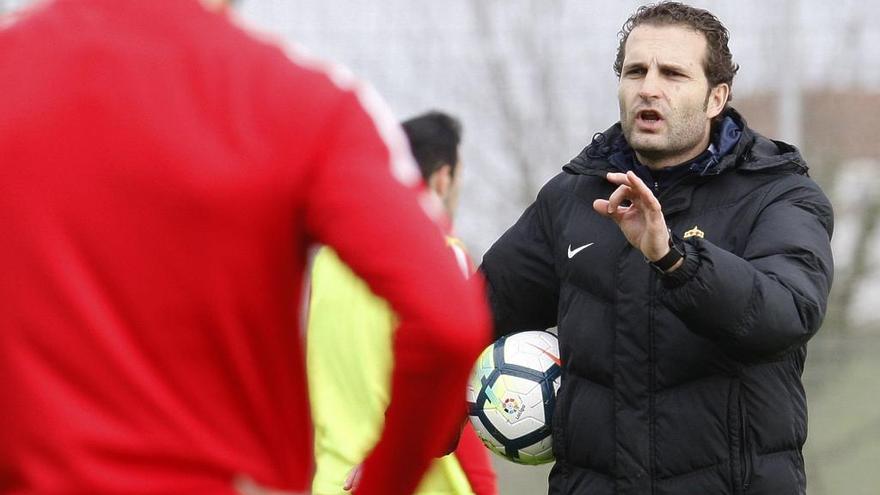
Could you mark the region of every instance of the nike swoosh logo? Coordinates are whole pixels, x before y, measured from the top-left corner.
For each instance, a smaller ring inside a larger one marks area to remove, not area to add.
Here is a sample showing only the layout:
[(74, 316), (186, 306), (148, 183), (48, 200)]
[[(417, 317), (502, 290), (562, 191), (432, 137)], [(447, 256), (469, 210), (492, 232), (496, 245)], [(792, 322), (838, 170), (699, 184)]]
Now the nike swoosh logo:
[(533, 344), (528, 344), (530, 345), (545, 355), (553, 361), (556, 365), (560, 366), (562, 365), (561, 360), (559, 357), (548, 351), (544, 349)]
[(589, 243), (587, 244), (579, 247), (573, 250), (572, 251), (571, 244), (568, 247), (568, 258), (570, 259), (572, 258), (581, 251), (589, 247), (595, 243)]

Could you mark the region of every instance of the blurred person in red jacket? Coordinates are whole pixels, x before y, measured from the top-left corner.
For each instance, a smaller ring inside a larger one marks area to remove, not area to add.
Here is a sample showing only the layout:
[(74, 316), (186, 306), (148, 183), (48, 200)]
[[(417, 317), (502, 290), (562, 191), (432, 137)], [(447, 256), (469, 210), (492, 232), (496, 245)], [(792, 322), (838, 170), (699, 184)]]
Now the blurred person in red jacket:
[(316, 241), (330, 246), (394, 308), (402, 320), (395, 343), (396, 363), (385, 431), (366, 462), (359, 494), (411, 493), (433, 456), (442, 450), (460, 421), (459, 403), (472, 362), (488, 339), (488, 319), (479, 285), (466, 281), (430, 217), (443, 212), (428, 196), (399, 127), (378, 96), (339, 69), (257, 41), (207, 4), (192, 0), (58, 0), (36, 6), (2, 22), (0, 36), (0, 234), (0, 385), (5, 397), (0, 433), (0, 490), (4, 493), (162, 493), (233, 494), (237, 478), (241, 493), (252, 493), (257, 485), (288, 493), (307, 491), (312, 473), (312, 438), (298, 309), (308, 248)]

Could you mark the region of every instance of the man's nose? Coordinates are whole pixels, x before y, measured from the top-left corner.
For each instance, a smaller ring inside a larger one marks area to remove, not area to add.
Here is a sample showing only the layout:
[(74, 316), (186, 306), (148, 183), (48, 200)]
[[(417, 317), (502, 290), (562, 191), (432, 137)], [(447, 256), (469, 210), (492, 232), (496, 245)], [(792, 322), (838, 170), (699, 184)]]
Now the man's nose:
[(661, 79), (657, 69), (652, 68), (647, 71), (639, 89), (639, 96), (645, 99), (652, 99), (660, 97), (662, 93)]

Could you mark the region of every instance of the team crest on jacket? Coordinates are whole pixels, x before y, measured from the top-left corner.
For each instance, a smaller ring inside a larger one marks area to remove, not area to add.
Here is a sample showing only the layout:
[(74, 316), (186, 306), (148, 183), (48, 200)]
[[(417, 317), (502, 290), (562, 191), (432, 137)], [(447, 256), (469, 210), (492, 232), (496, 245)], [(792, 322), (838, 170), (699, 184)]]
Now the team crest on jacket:
[(686, 239), (693, 237), (705, 238), (704, 237), (705, 235), (703, 231), (698, 228), (699, 227), (695, 225), (693, 228), (687, 231), (683, 234), (683, 238)]

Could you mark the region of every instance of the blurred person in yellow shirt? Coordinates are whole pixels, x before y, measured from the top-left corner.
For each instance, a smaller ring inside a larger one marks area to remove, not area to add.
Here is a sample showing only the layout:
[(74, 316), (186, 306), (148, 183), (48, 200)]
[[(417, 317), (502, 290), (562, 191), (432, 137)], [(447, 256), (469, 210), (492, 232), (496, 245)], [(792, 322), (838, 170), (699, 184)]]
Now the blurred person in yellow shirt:
[[(385, 300), (373, 294), (367, 284), (353, 273), (329, 247), (321, 247), (313, 264), (307, 340), (307, 360), (312, 413), (315, 429), (316, 472), (312, 487), (313, 493), (321, 495), (346, 493), (344, 489), (348, 475), (366, 456), (373, 447), (383, 428), (389, 397), (390, 377), (394, 362), (392, 350), (397, 318)], [(461, 242), (450, 235), (452, 220), (457, 206), (460, 173), (459, 146), (462, 128), (455, 118), (440, 112), (430, 112), (407, 120), (403, 124), (411, 149), (429, 189), (441, 200), (448, 217), (448, 224), (440, 226), (463, 271), (473, 273), (473, 266)], [(417, 493), (422, 495), (459, 494), (493, 495), (497, 493), (496, 480), (485, 449), (468, 423), (455, 451), (436, 460), (422, 481)], [(426, 407), (445, 406), (427, 403)]]

